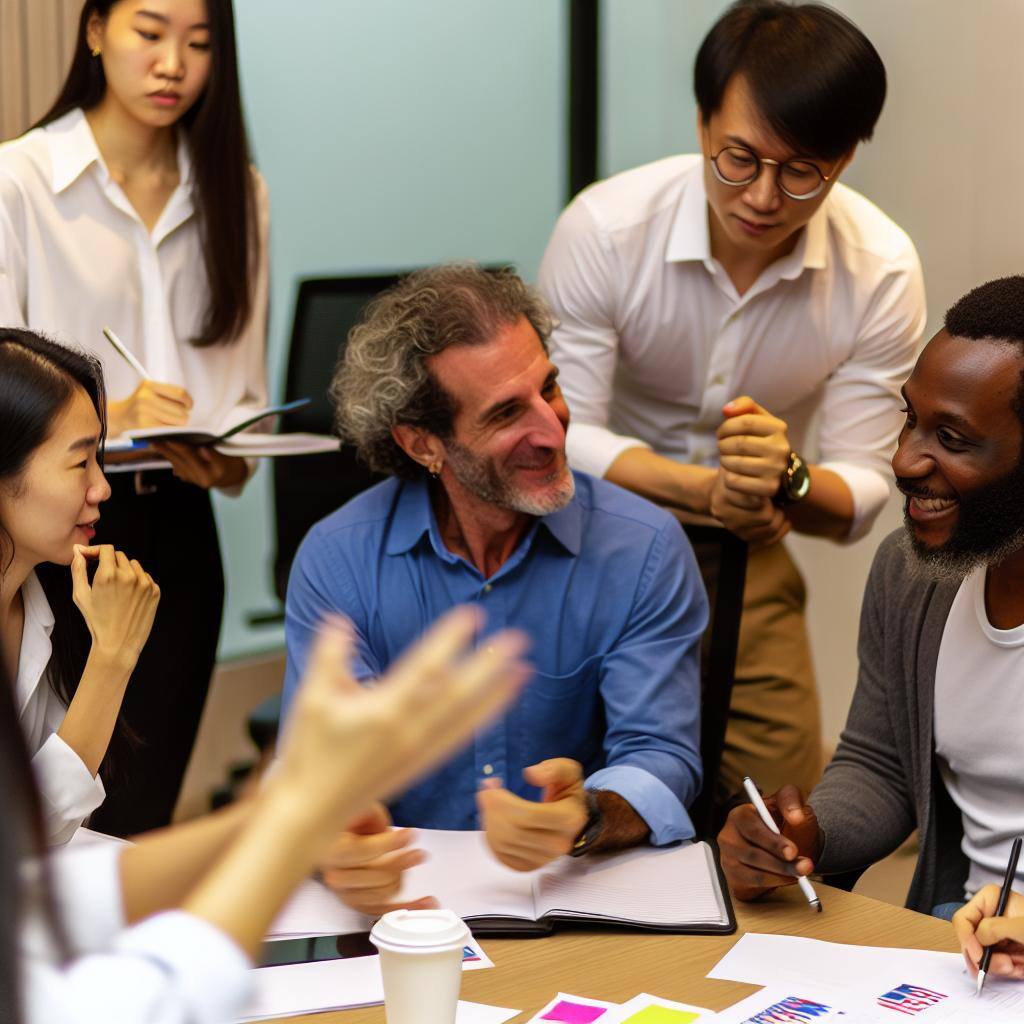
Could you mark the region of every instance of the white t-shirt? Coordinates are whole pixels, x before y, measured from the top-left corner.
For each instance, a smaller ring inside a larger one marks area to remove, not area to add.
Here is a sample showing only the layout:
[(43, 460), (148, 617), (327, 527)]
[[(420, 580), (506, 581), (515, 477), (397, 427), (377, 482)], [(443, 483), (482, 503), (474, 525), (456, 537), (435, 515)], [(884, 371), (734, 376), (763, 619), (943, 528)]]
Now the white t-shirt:
[(574, 467), (601, 477), (623, 451), (640, 445), (687, 464), (718, 465), (717, 433), (724, 403), (745, 393), (788, 423), (791, 444), (806, 455), (810, 422), (818, 411), (817, 462), (841, 476), (852, 492), (855, 510), (849, 540), (864, 534), (888, 497), (891, 478), (890, 459), (902, 418), (899, 390), (911, 372), (927, 315), (919, 257), (906, 234), (866, 198), (838, 183), (804, 229), (793, 252), (771, 264), (741, 297), (711, 251), (701, 155), (674, 156), (620, 174), (586, 188), (560, 216), (540, 267), (538, 284), (558, 320), (552, 339), (552, 354), (572, 416), (566, 447)]
[(91, 775), (83, 761), (57, 734), (66, 712), (66, 707), (54, 692), (47, 679), (46, 670), (52, 654), (51, 636), (54, 624), (54, 617), (41, 585), (33, 571), (23, 585), (24, 622), (15, 693), (20, 722), (40, 790), (47, 839), (52, 844), (62, 844), (69, 840), (87, 816), (105, 800), (105, 790), (99, 777)]
[(194, 399), (191, 422), (227, 426), (241, 421), (267, 404), (265, 345), (268, 295), (268, 198), (263, 180), (254, 170), (261, 246), (250, 322), (234, 342), (197, 348), (188, 341), (198, 332), (206, 307), (208, 291), (197, 220), (191, 196), (192, 174), (187, 146), (179, 139), (178, 156), (180, 182), (150, 233), (105, 165), (83, 112), (75, 109), (49, 125), (0, 146), (0, 326), (25, 326), (92, 352), (101, 360), (108, 399), (126, 399), (139, 384), (138, 375), (112, 348), (100, 331), (109, 325), (154, 379), (186, 387)]
[[(937, 661), (935, 687), (935, 747), (940, 773), (949, 793), (962, 814), (964, 833), (962, 848), (971, 863), (966, 889), (967, 899), (986, 883), (1002, 884), (1012, 840), (1024, 834), (1024, 625), (1008, 630), (997, 629), (989, 622), (985, 601), (986, 569), (980, 568), (967, 577), (957, 593), (945, 625)], [(1024, 885), (1024, 862), (1017, 869), (1017, 889)]]

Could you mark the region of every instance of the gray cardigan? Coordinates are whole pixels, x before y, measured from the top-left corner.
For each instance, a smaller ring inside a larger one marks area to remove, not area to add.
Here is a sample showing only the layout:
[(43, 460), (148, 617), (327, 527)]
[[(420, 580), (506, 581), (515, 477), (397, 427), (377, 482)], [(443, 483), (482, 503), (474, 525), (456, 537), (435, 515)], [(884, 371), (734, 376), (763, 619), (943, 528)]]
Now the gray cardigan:
[(922, 850), (907, 898), (908, 907), (928, 914), (937, 903), (961, 900), (969, 865), (961, 850), (962, 819), (940, 779), (934, 757), (933, 721), (935, 673), (939, 648), (949, 611), (959, 586), (957, 582), (935, 583), (915, 575), (899, 542), (901, 529), (887, 537), (876, 554), (865, 591), (858, 642), (859, 672), (855, 694), (837, 752), (810, 798), (826, 840), (817, 868), (822, 874), (859, 873), (896, 849), (917, 827)]

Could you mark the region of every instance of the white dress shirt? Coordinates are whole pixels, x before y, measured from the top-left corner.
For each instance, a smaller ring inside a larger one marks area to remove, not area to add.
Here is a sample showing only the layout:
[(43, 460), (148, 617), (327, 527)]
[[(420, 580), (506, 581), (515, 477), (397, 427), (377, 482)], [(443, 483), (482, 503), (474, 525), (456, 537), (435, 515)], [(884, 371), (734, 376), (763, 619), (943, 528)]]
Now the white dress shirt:
[(890, 458), (901, 421), (899, 389), (910, 374), (926, 319), (923, 281), (916, 251), (906, 234), (863, 196), (838, 183), (806, 226), (793, 252), (770, 265), (742, 297), (711, 252), (702, 156), (686, 155), (659, 160), (590, 186), (572, 202), (559, 219), (539, 270), (539, 286), (559, 322), (552, 337), (552, 354), (572, 416), (567, 443), (570, 461), (579, 469), (602, 477), (622, 451), (641, 445), (680, 462), (717, 466), (717, 433), (724, 403), (744, 393), (787, 422), (793, 448), (806, 453), (811, 418), (820, 411), (816, 462), (841, 476), (852, 492), (856, 512), (849, 540), (864, 534), (889, 495)]
[(42, 914), (37, 880), (30, 868), (25, 871), (29, 892), (29, 916), (22, 929), (25, 1024), (219, 1024), (234, 1019), (244, 1008), (251, 984), (250, 965), (241, 948), (209, 923), (180, 911), (160, 913), (128, 929), (125, 925), (119, 875), (119, 860), (123, 846), (104, 842), (64, 848), (49, 858), (56, 905), (70, 945), (71, 961), (62, 965)]
[(207, 305), (208, 289), (197, 220), (191, 196), (192, 172), (186, 143), (179, 137), (178, 156), (180, 182), (150, 233), (104, 163), (85, 115), (76, 109), (46, 127), (0, 146), (0, 326), (26, 326), (95, 353), (102, 363), (108, 399), (126, 399), (139, 385), (139, 377), (102, 336), (101, 329), (109, 325), (155, 380), (184, 386), (194, 398), (191, 422), (228, 427), (267, 405), (265, 353), (268, 274), (268, 198), (263, 180), (255, 171), (260, 244), (252, 317), (237, 340), (228, 344), (197, 348), (188, 341), (198, 333)]
[(52, 652), (51, 637), (55, 619), (36, 573), (31, 573), (22, 586), (24, 623), (15, 692), (20, 722), (40, 790), (47, 839), (52, 845), (68, 842), (85, 818), (104, 801), (105, 791), (99, 776), (92, 776), (83, 761), (57, 733), (67, 710), (48, 682), (46, 671)]
[[(945, 624), (936, 665), (934, 713), (935, 753), (941, 776), (962, 817), (963, 831), (962, 850), (970, 863), (965, 899), (987, 884), (1002, 884), (1013, 838), (1024, 834), (1024, 777), (1021, 770), (1021, 739), (1024, 723), (1024, 625), (1003, 631), (990, 624), (985, 601), (986, 568), (980, 568), (967, 577), (956, 594)], [(1024, 862), (1017, 866), (1017, 889), (1024, 883)]]

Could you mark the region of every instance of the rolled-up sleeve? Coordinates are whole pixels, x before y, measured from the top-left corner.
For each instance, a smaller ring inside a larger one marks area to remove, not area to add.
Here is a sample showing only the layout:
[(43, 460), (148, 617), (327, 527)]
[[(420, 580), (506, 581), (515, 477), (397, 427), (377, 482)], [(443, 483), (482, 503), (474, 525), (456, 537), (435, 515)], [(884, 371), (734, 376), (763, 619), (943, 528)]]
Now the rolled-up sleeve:
[(538, 276), (538, 286), (557, 320), (550, 340), (552, 360), (560, 371), (559, 381), (572, 416), (567, 436), (566, 448), (569, 461), (577, 469), (602, 478), (621, 453), (635, 447), (650, 448), (643, 440), (615, 433), (608, 426), (619, 341), (613, 309), (621, 275), (614, 269), (615, 251), (603, 238), (582, 196), (572, 203), (559, 218), (543, 258)]
[(45, 829), (48, 843), (58, 845), (68, 842), (82, 823), (105, 800), (105, 791), (100, 777), (91, 775), (82, 760), (57, 733), (52, 733), (32, 758), (32, 765), (40, 790)]
[(827, 380), (822, 402), (819, 435), (820, 454), (819, 465), (838, 474), (850, 489), (854, 505), (854, 516), (846, 541), (855, 541), (867, 533), (890, 495), (891, 460), (902, 419), (900, 390), (912, 371), (926, 322), (925, 292), (919, 259), (908, 239), (906, 252), (877, 288), (862, 323), (850, 357)]
[(699, 747), (700, 713), (699, 643), (708, 621), (708, 604), (695, 558), (686, 536), (675, 520), (668, 520), (652, 544), (626, 627), (616, 645), (603, 660), (600, 686), (607, 722), (605, 741), (606, 765), (586, 779), (586, 788), (614, 791), (624, 798), (648, 824), (654, 846), (691, 838), (695, 833), (687, 809), (699, 791), (702, 775)]

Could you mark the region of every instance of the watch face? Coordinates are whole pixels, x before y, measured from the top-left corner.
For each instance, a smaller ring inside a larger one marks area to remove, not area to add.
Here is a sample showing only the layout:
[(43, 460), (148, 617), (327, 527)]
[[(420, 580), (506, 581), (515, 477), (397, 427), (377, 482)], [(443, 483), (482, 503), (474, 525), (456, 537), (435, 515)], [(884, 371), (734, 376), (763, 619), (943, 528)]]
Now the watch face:
[(811, 484), (810, 474), (807, 466), (800, 457), (796, 457), (793, 472), (787, 489), (793, 499), (798, 500), (806, 496)]

